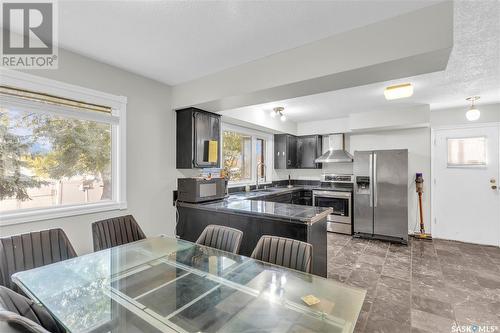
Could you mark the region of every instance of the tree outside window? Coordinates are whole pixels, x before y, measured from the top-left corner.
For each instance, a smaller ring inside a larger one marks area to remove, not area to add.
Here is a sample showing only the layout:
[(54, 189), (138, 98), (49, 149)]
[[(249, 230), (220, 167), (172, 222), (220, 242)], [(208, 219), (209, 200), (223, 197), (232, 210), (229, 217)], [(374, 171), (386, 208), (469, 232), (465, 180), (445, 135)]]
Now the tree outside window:
[(1, 108), (0, 116), (0, 211), (71, 204), (80, 204), (108, 200), (112, 200), (111, 157), (111, 124), (63, 117), (42, 113), (35, 113), (12, 108)]
[(252, 137), (244, 134), (231, 131), (223, 131), (223, 147), (222, 151), (223, 157), (224, 168), (230, 176), (231, 181), (250, 181), (252, 178), (252, 160), (251, 162), (252, 154)]

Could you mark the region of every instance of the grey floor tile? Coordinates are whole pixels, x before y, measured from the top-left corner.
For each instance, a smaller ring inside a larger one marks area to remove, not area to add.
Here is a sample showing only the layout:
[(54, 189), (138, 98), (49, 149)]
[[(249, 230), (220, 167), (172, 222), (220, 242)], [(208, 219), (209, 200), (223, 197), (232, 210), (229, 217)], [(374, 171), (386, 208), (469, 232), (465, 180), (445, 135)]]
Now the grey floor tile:
[(372, 255), (364, 253), (358, 257), (358, 262), (360, 262), (378, 265), (383, 265), (385, 261), (385, 256)]
[(452, 328), (456, 322), (452, 319), (443, 317), (427, 312), (422, 311), (415, 309), (411, 309), (411, 326), (424, 331), (436, 333), (448, 333), (452, 332)]
[(410, 326), (402, 323), (398, 321), (389, 320), (380, 315), (372, 314), (369, 317), (366, 325), (365, 332), (374, 333), (410, 333)]
[(500, 248), (437, 239), (429, 241), (411, 239), (408, 246), (379, 241), (367, 240), (328, 233), (328, 273), (330, 278), (367, 290), (367, 295), (354, 332), (381, 332), (393, 333), (402, 332), (425, 333), (442, 332), (451, 332), (451, 325), (455, 323), (466, 325), (481, 323), (500, 326)]
[(455, 320), (455, 317), (452, 306), (450, 303), (440, 301), (434, 298), (423, 297), (413, 294), (412, 299), (412, 309), (414, 309), (440, 316), (453, 320)]
[(382, 317), (388, 320), (396, 321), (401, 325), (410, 326), (411, 320), (411, 308), (409, 302), (407, 304), (399, 303), (395, 303), (387, 301), (380, 299), (375, 299), (371, 309), (371, 315), (377, 315)]

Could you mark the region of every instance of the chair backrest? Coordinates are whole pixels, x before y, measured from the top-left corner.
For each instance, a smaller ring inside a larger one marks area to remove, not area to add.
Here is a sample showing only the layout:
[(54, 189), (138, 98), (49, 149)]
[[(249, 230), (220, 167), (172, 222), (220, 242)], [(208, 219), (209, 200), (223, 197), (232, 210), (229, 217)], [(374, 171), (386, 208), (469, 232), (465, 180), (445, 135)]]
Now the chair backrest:
[(31, 300), (5, 287), (0, 286), (0, 322), (3, 322), (0, 326), (0, 332), (11, 332), (22, 332), (45, 333), (49, 332), (56, 333), (63, 333), (64, 330), (49, 313), (46, 309), (41, 306), (36, 304)]
[(132, 242), (147, 238), (132, 215), (127, 215), (125, 216), (111, 218), (92, 223), (92, 227), (94, 251), (97, 251)]
[(238, 253), (243, 235), (243, 232), (237, 229), (219, 225), (208, 225), (203, 231), (197, 240), (196, 243), (236, 254)]
[(41, 326), (26, 318), (9, 311), (0, 311), (0, 332), (5, 333), (52, 333), (45, 329)]
[(251, 255), (252, 258), (289, 268), (302, 271), (307, 273), (311, 273), (311, 269), (313, 250), (312, 245), (308, 243), (292, 239), (266, 235), (261, 237)]
[(36, 232), (32, 232), (8, 237), (0, 238), (0, 285), (13, 289), (14, 285), (11, 280), (11, 275), (17, 272), (34, 268), (72, 258), (77, 256), (76, 252), (62, 229), (51, 229)]

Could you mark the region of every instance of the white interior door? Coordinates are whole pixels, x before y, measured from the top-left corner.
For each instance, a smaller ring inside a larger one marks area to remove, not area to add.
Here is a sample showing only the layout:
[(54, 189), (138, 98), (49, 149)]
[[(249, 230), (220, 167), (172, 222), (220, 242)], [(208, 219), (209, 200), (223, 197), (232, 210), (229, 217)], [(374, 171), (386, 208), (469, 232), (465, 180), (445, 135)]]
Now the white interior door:
[(434, 181), (432, 186), (433, 212), (434, 218), (432, 232), (434, 237), (474, 243), (500, 246), (500, 193), (498, 189), (498, 183), (500, 174), (499, 161), (499, 125), (486, 125), (472, 128), (440, 129), (434, 131), (434, 146), (432, 159), (433, 165)]

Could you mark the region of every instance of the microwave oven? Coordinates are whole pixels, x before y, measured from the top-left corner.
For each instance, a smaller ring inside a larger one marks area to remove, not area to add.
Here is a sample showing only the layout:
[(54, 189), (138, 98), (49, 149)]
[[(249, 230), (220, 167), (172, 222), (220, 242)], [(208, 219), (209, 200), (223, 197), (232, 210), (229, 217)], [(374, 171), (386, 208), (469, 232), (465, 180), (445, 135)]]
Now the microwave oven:
[(178, 178), (178, 201), (193, 203), (197, 203), (209, 201), (222, 199), (225, 197), (226, 185), (224, 178), (213, 178), (209, 179), (197, 178)]

